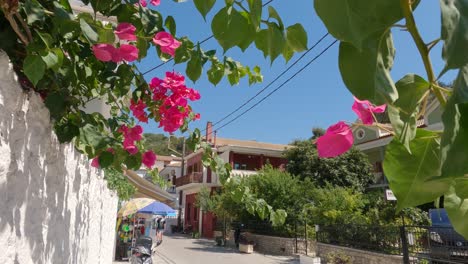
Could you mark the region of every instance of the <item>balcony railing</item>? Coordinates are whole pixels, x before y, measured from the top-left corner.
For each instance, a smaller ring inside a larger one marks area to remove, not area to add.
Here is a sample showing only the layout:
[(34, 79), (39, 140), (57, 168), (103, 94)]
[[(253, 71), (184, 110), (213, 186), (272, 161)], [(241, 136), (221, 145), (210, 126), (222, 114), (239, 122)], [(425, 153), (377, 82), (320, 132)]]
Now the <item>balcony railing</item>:
[(192, 183), (202, 183), (203, 181), (203, 173), (201, 172), (193, 172), (193, 173), (180, 177), (176, 179), (176, 187), (177, 187)]

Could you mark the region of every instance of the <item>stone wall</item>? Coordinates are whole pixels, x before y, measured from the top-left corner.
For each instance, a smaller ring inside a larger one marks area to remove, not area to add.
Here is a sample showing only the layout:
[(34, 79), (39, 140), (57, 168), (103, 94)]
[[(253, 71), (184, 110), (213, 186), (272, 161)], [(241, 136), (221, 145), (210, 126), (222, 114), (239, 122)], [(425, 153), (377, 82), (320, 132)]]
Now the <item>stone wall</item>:
[(16, 263), (26, 264), (30, 263), (41, 264), (51, 263), (55, 264), (78, 263), (111, 263), (115, 236), (115, 218), (117, 207), (117, 196), (108, 190), (101, 172), (89, 166), (87, 158), (77, 152), (71, 144), (59, 144), (50, 124), (49, 114), (40, 97), (33, 93), (26, 93), (22, 91), (6, 55), (0, 51), (0, 247), (2, 251), (0, 255), (0, 263), (5, 264)]
[[(269, 236), (255, 234), (246, 232), (244, 233), (249, 241), (255, 241), (254, 251), (266, 254), (279, 255), (284, 255), (305, 254), (306, 252), (306, 247), (305, 240), (301, 239), (298, 239), (297, 244), (297, 252), (296, 249), (296, 242), (295, 238), (288, 238)], [(309, 240), (308, 243), (308, 249), (307, 247), (309, 253), (315, 251), (315, 242)]]
[(329, 253), (337, 253), (339, 252), (348, 256), (351, 257), (351, 263), (356, 264), (401, 264), (403, 260), (401, 256), (390, 255), (377, 253), (355, 249), (327, 244), (317, 243), (317, 249), (316, 253), (324, 261)]

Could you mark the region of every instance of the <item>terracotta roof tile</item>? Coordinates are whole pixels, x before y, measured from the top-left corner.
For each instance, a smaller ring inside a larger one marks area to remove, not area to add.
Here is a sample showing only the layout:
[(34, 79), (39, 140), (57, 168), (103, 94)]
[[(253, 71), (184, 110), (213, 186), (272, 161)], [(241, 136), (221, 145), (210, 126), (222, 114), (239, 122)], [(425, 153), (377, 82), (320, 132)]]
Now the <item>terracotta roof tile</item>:
[(291, 145), (276, 144), (260, 142), (252, 140), (239, 140), (237, 139), (219, 138), (220, 137), (216, 138), (216, 144), (218, 147), (221, 146), (232, 146), (245, 147), (252, 148), (265, 149), (282, 151), (286, 149), (291, 147)]

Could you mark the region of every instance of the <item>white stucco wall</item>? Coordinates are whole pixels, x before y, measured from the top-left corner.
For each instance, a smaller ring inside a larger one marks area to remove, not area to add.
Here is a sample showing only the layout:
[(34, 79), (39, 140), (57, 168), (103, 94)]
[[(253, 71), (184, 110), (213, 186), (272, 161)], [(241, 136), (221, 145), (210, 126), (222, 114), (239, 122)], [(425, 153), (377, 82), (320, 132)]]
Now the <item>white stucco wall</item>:
[(117, 207), (117, 196), (107, 189), (102, 173), (89, 166), (89, 162), (84, 156), (77, 152), (71, 144), (59, 144), (50, 124), (48, 111), (43, 104), (41, 98), (33, 93), (24, 93), (16, 82), (16, 78), (5, 54), (0, 51), (0, 251), (0, 263), (5, 264), (30, 263), (41, 264), (52, 263), (56, 264), (77, 263), (111, 263), (113, 258), (115, 219)]

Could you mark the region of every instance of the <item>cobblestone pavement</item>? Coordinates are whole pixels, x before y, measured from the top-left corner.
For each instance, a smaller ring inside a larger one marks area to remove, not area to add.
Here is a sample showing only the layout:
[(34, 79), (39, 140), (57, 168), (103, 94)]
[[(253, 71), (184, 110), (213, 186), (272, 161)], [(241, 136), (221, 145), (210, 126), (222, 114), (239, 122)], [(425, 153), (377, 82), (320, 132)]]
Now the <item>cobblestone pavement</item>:
[[(233, 248), (217, 247), (214, 241), (203, 239), (192, 239), (185, 236), (164, 236), (163, 243), (157, 248), (153, 259), (155, 264), (209, 264), (213, 263), (234, 264), (242, 263), (263, 264), (299, 264), (298, 258), (292, 257), (274, 256), (255, 253), (251, 254), (241, 254), (237, 249)], [(123, 262), (114, 262), (118, 264)]]

